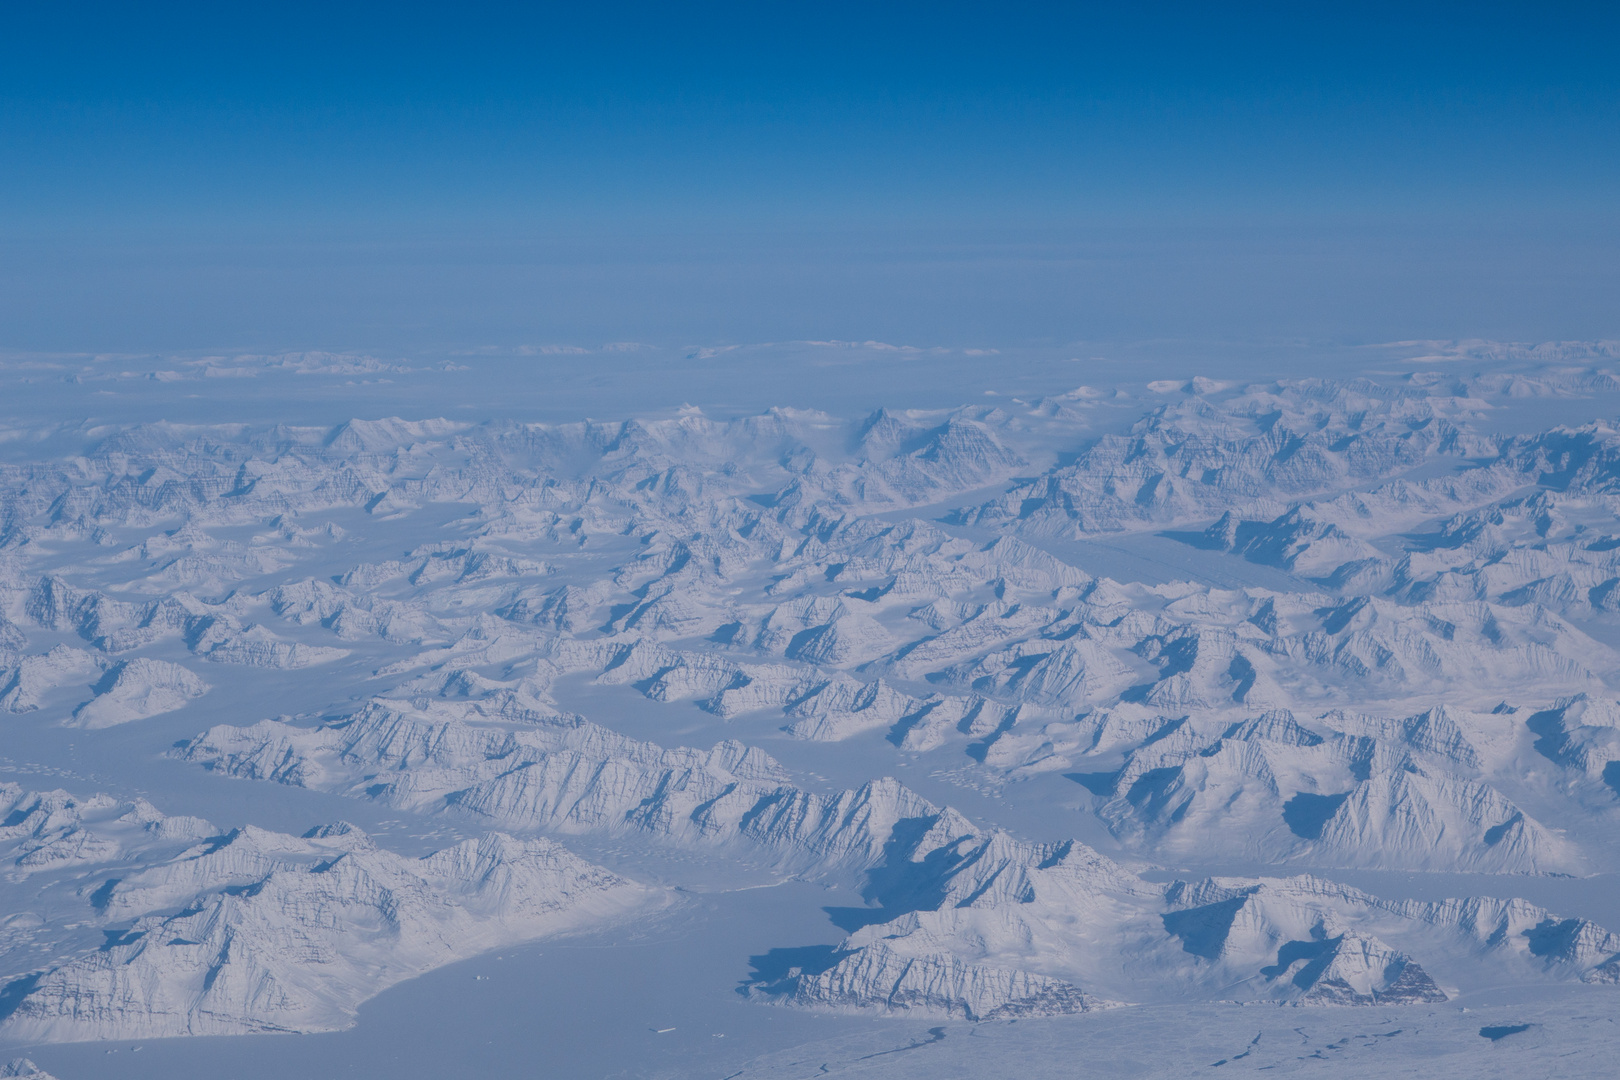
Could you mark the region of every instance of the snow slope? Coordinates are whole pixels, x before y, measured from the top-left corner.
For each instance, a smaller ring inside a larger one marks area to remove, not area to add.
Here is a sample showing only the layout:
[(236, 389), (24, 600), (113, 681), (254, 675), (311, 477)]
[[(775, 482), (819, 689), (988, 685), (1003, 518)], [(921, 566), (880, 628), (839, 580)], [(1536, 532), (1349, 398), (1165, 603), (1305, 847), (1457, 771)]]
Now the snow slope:
[[(0, 928), (0, 1038), (12, 1043), (340, 1029), (384, 987), (488, 950), (667, 910), (676, 890), (805, 881), (858, 894), (864, 906), (828, 909), (829, 941), (784, 940), (735, 966), (750, 1001), (832, 1012), (921, 1016), (986, 1024), (1138, 1006), (1223, 1002), (1423, 1009), (1469, 1001), (1480, 986), (1567, 995), (1608, 1010), (1620, 980), (1620, 940), (1591, 916), (1512, 894), (1620, 871), (1620, 433), (1606, 422), (1504, 424), (1524, 403), (1592, 398), (1620, 387), (1606, 367), (1243, 383), (1202, 378), (941, 410), (890, 408), (850, 417), (788, 408), (715, 419), (697, 410), (571, 423), (391, 417), (331, 425), (119, 424), (41, 434), (0, 464), (0, 701), (12, 740), (1, 828), (8, 917)], [(1465, 875), (1490, 887), (1440, 900), (1348, 884), (1367, 873)], [(366, 824), (271, 829), (253, 820), (268, 805), (329, 821), (337, 798)], [(219, 829), (188, 809), (228, 791), (241, 792), (241, 820)]]
[[(60, 790), (34, 793), (8, 784), (0, 787), (10, 920), (3, 947), (12, 966), (43, 954), (49, 962), (7, 983), (0, 1037), (28, 1041), (330, 1030), (351, 1024), (358, 1004), (394, 982), (491, 948), (623, 918), (668, 901), (659, 891), (632, 884), (543, 839), (516, 840), (495, 832), (416, 859), (388, 852), (351, 825), (338, 824), (296, 837), (248, 827), (221, 834), (202, 819), (164, 816), (148, 802), (123, 803), (101, 794), (82, 800)], [(18, 914), (48, 899), (72, 913), (73, 922)]]

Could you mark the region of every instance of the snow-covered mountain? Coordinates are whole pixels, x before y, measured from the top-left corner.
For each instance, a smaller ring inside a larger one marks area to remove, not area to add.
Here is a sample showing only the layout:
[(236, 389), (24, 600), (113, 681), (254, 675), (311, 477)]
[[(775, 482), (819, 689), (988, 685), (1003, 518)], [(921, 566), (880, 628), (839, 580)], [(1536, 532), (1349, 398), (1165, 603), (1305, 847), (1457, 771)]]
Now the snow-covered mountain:
[[(1, 837), (11, 918), (2, 944), (10, 966), (45, 954), (50, 962), (7, 983), (0, 1037), (38, 1041), (328, 1030), (351, 1024), (357, 1004), (395, 982), (488, 949), (612, 921), (667, 903), (669, 897), (591, 865), (545, 838), (517, 839), (495, 832), (415, 859), (391, 853), (352, 826), (340, 823), (296, 837), (248, 826), (222, 833), (200, 818), (166, 816), (144, 800), (125, 803), (101, 794), (82, 799), (61, 790), (36, 792), (0, 785)], [(24, 910), (49, 901), (54, 909), (50, 920)]]
[[(0, 704), (20, 751), (1, 799), (0, 1037), (12, 1043), (343, 1028), (384, 987), (488, 950), (670, 910), (682, 887), (810, 881), (862, 897), (834, 915), (836, 945), (784, 938), (736, 968), (750, 1000), (793, 1007), (994, 1021), (1182, 1001), (1429, 1008), (1493, 985), (1612, 997), (1620, 980), (1620, 938), (1584, 915), (1512, 897), (1514, 884), (1620, 873), (1620, 437), (1604, 422), (1505, 433), (1497, 415), (1520, 401), (1612, 392), (1601, 369), (1573, 369), (1539, 376), (1157, 383), (1135, 399), (1092, 392), (945, 411), (891, 409), (845, 418), (784, 408), (722, 421), (698, 413), (569, 424), (359, 418), (334, 427), (137, 425), (98, 430), (72, 453), (0, 463)], [(185, 788), (151, 794), (153, 775), (329, 810), (338, 797), (382, 831), (330, 824), (301, 834), (192, 816)], [(1400, 872), (1483, 886), (1436, 899), (1347, 882)], [(83, 771), (63, 756), (81, 746), (113, 748)], [(1106, 431), (1097, 409), (1138, 410)]]

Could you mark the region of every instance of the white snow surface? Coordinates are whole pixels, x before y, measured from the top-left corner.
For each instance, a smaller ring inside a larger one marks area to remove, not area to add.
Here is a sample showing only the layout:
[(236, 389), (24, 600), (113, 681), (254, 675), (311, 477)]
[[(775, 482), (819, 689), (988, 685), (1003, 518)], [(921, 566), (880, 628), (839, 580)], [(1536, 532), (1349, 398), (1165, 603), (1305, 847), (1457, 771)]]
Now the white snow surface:
[[(0, 1041), (29, 1049), (61, 1042), (342, 1030), (384, 988), (493, 949), (666, 919), (682, 894), (801, 880), (858, 897), (858, 907), (828, 907), (827, 934), (734, 958), (747, 1007), (983, 1024), (1234, 1003), (1409, 1012), (1465, 1007), (1487, 987), (1620, 1017), (1620, 937), (1592, 917), (1513, 894), (1620, 874), (1620, 429), (1605, 421), (1505, 423), (1525, 403), (1620, 396), (1608, 368), (1540, 362), (1402, 378), (1156, 381), (1143, 387), (844, 417), (786, 408), (712, 420), (699, 410), (573, 423), (386, 417), (328, 426), (143, 423), (40, 433), (0, 464), (0, 701), (12, 741), (0, 768)], [(1394, 884), (1436, 874), (1488, 884), (1476, 894), (1362, 887), (1369, 873)], [(327, 823), (293, 831), (254, 820), (269, 805)], [(191, 808), (226, 805), (242, 791), (241, 814), (218, 828)], [(765, 1057), (759, 1074), (790, 1075), (785, 1059)], [(109, 748), (81, 768), (80, 744)]]
[(118, 661), (93, 688), (96, 696), (76, 709), (69, 722), (77, 726), (99, 728), (146, 718), (181, 708), (189, 701), (206, 693), (208, 686), (200, 678), (185, 668), (173, 663), (141, 657)]
[[(202, 819), (165, 817), (148, 802), (122, 803), (103, 795), (81, 799), (61, 790), (35, 792), (0, 785), (0, 842), (13, 886), (10, 925), (2, 943), (10, 962), (44, 949), (53, 961), (16, 987), (0, 1036), (28, 1041), (328, 1030), (349, 1025), (359, 1002), (394, 982), (489, 949), (610, 920), (668, 901), (665, 896), (593, 866), (544, 838), (517, 839), (495, 832), (416, 859), (388, 852), (352, 826), (340, 823), (297, 838), (249, 826), (221, 834)], [(50, 897), (76, 913), (76, 922), (43, 921), (19, 910)]]

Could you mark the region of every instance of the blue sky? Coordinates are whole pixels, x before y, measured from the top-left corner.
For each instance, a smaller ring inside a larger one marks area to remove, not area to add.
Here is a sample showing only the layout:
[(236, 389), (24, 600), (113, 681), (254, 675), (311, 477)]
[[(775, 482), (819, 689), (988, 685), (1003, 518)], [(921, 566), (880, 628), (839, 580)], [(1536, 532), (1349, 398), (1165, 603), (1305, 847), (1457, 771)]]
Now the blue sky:
[(435, 350), (567, 340), (749, 341), (804, 337), (899, 337), (927, 345), (1169, 336), (1383, 338), (1407, 336), (1589, 337), (1616, 334), (1620, 81), (1613, 6), (1451, 5), (804, 5), (9, 5), (0, 47), (0, 321), (0, 347), (67, 349), (332, 347)]

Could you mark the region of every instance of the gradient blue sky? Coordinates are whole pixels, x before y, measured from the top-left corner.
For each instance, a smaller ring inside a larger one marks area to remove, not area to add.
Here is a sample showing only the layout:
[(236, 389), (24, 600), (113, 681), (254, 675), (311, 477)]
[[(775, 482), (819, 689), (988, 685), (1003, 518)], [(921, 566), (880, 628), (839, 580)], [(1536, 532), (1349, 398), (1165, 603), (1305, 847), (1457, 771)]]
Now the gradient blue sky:
[(0, 40), (0, 348), (109, 350), (338, 347), (410, 352), (632, 339), (672, 344), (838, 337), (952, 345), (1158, 338), (1201, 339), (1620, 336), (1620, 69), (1615, 5), (1059, 5), (957, 4), (553, 5), (11, 4)]

